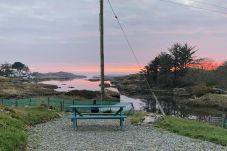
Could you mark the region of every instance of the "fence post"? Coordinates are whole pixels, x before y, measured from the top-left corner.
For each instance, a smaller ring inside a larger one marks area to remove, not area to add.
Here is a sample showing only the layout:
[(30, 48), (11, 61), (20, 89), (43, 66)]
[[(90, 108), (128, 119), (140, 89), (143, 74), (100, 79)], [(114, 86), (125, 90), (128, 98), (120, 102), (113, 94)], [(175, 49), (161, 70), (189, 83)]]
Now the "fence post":
[(63, 112), (64, 110), (64, 103), (65, 105), (64, 99), (62, 105), (63, 103)]
[(50, 104), (50, 98), (48, 96), (48, 103), (47, 101), (48, 108), (49, 110)]
[(222, 128), (225, 128), (225, 114), (222, 114)]
[(60, 101), (60, 111), (62, 111), (62, 101)]
[(29, 106), (31, 106), (31, 97), (29, 100)]

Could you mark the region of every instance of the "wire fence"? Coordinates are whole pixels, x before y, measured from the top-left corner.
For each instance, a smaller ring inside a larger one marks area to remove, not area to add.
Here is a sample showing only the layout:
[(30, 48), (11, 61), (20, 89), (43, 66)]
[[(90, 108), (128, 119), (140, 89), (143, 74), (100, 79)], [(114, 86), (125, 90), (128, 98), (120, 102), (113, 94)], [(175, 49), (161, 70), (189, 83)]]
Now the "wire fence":
[[(51, 109), (55, 109), (61, 111), (70, 111), (70, 105), (88, 104), (92, 104), (93, 102), (93, 100), (76, 100), (63, 98), (57, 97), (31, 97), (33, 98), (15, 99), (8, 99), (0, 98), (0, 104), (1, 104), (8, 107), (32, 107), (41, 106), (45, 106)], [(114, 105), (118, 103), (120, 103), (113, 100), (102, 101), (98, 100), (97, 99), (97, 104), (110, 105)]]

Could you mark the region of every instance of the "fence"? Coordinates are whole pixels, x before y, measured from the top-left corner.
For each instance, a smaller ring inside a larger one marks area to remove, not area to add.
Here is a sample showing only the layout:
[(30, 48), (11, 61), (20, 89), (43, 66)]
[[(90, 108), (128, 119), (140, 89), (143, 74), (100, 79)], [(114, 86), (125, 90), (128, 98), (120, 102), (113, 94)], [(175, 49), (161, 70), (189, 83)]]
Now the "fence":
[[(67, 111), (71, 108), (69, 108), (70, 105), (81, 104), (92, 104), (92, 101), (90, 100), (75, 100), (63, 98), (57, 97), (32, 97), (34, 98), (18, 99), (6, 99), (0, 98), (0, 104), (1, 104), (8, 107), (33, 107), (37, 106), (44, 105), (50, 108), (54, 108), (59, 110), (62, 111)], [(118, 102), (111, 100), (100, 102), (102, 101), (97, 100), (97, 104), (100, 104), (113, 105), (117, 103), (119, 103)]]
[(227, 120), (225, 114), (222, 114), (222, 116), (209, 116), (204, 120), (207, 122), (213, 125), (220, 126), (223, 128), (227, 128)]

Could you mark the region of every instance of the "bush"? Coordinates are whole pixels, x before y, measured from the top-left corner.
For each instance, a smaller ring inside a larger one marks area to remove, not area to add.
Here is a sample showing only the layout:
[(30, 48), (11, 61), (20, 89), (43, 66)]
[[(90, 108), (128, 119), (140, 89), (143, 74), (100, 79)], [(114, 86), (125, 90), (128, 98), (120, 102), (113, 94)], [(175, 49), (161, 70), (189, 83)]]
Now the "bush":
[(212, 93), (212, 88), (208, 87), (205, 85), (195, 85), (197, 86), (192, 86), (190, 89), (191, 95), (198, 97), (200, 97), (206, 94), (211, 93)]
[(98, 97), (99, 95), (100, 97), (100, 92), (99, 91), (95, 91), (83, 90), (73, 90), (66, 93), (66, 95), (70, 96), (74, 96), (83, 98), (88, 99), (94, 99)]
[(43, 107), (33, 108), (22, 108), (10, 109), (0, 105), (0, 151), (18, 151), (25, 150), (27, 138), (26, 127), (26, 125), (32, 125), (40, 123), (45, 122), (54, 118), (60, 117), (59, 113), (54, 111), (50, 111), (47, 109)]

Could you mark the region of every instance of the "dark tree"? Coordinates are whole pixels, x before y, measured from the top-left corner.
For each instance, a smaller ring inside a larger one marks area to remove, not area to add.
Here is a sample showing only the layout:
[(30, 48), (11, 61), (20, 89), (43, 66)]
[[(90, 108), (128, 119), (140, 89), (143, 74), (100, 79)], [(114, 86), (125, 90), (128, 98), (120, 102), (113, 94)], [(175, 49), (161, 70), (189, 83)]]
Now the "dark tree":
[(16, 69), (18, 72), (20, 76), (21, 76), (23, 72), (28, 73), (29, 71), (28, 65), (27, 67), (25, 64), (24, 64), (20, 62), (14, 62), (16, 63), (12, 64), (12, 69)]
[(11, 76), (9, 75), (12, 74), (12, 65), (8, 63), (5, 63), (1, 65), (0, 70), (1, 75), (7, 76)]

